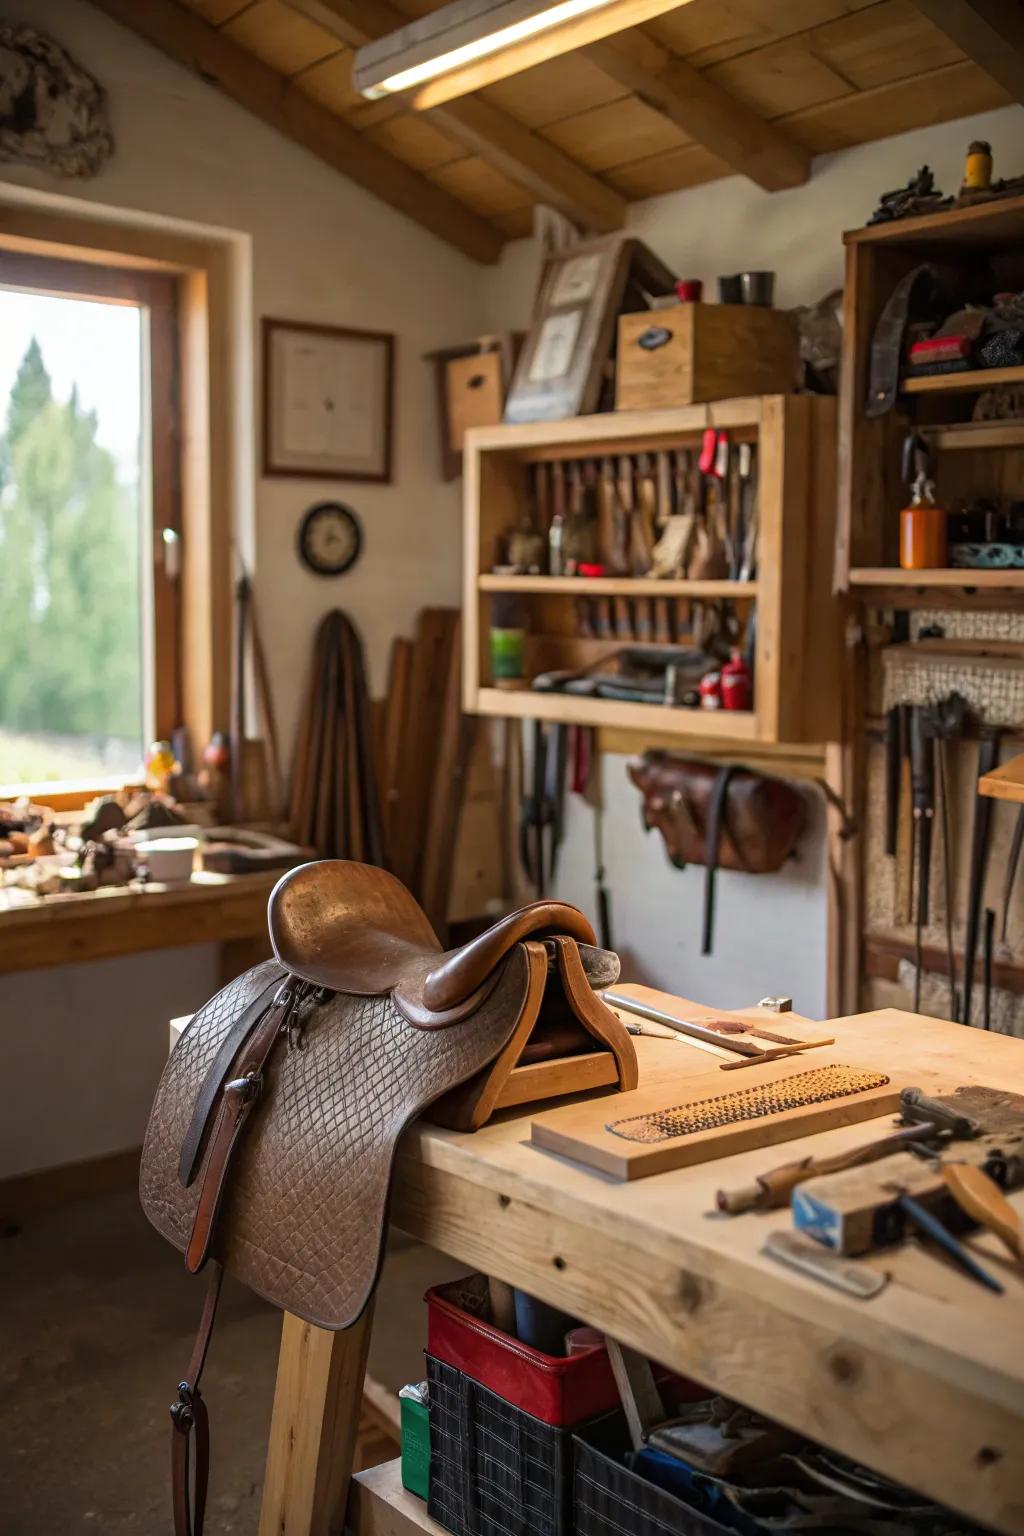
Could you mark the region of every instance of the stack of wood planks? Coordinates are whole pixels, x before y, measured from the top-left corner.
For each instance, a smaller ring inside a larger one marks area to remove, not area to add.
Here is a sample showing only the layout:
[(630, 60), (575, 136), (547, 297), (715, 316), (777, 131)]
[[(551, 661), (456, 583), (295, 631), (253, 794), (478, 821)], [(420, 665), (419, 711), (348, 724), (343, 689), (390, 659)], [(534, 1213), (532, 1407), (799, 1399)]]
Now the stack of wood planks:
[(414, 893), (439, 933), (446, 926), (454, 855), (467, 768), (474, 741), (474, 720), (462, 714), (460, 649), (461, 623), (458, 609), (428, 608), (419, 613), (415, 638), (396, 637), (392, 645), (387, 694), (378, 712), (378, 763), (386, 866)]

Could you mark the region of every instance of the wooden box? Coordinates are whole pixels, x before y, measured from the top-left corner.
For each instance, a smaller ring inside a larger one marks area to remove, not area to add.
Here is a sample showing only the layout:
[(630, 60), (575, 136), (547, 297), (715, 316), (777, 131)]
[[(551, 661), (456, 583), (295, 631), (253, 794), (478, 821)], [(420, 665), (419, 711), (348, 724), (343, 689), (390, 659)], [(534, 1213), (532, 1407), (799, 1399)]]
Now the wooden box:
[(461, 460), (465, 431), (471, 427), (496, 425), (501, 422), (504, 405), (505, 384), (503, 356), (498, 350), (486, 353), (477, 353), (448, 360), (445, 369), (446, 413), (448, 429), (448, 449)]
[(739, 305), (681, 304), (677, 307), (624, 315), (619, 318), (616, 384), (616, 410), (672, 408), (740, 396), (791, 393), (798, 382), (798, 343), (795, 323), (790, 315), (770, 308)]

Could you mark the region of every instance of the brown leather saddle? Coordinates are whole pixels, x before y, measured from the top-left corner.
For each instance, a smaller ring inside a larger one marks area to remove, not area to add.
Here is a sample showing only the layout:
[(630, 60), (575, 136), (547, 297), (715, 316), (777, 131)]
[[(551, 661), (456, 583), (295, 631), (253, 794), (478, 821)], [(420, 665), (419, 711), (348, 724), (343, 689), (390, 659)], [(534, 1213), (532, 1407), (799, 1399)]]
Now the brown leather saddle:
[[(415, 1116), (430, 1108), (431, 1118), (457, 1129), (476, 1130), (496, 1109), (583, 1087), (637, 1085), (637, 1065), (631, 1038), (594, 990), (618, 979), (618, 958), (595, 947), (591, 925), (576, 908), (555, 901), (538, 901), (504, 918), (462, 948), (443, 953), (424, 912), (402, 884), (382, 869), (339, 859), (308, 864), (283, 876), (270, 898), (269, 925), (275, 959), (256, 966), (221, 991), (194, 1016), (168, 1060), (158, 1088), (143, 1148), (140, 1187), (143, 1208), (154, 1226), (182, 1252), (192, 1273), (209, 1263), (210, 1288), (192, 1361), (173, 1408), (175, 1531), (201, 1533), (208, 1447), (207, 1417), (198, 1386), (224, 1268), (275, 1304), (324, 1329), (345, 1329), (359, 1318), (373, 1292), (382, 1258), (391, 1170), (397, 1139)], [(189, 1505), (189, 1439), (196, 1432), (195, 1526)]]

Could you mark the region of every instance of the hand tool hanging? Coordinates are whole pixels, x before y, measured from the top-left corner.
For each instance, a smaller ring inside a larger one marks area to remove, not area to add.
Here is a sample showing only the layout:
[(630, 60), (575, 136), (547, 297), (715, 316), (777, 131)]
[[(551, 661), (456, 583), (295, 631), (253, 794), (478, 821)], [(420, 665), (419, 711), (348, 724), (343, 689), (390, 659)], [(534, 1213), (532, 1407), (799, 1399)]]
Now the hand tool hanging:
[(591, 808), (593, 834), (595, 898), (598, 916), (598, 931), (601, 948), (614, 951), (611, 926), (610, 895), (605, 880), (606, 874), (603, 851), (604, 810), (600, 775), (601, 769), (596, 747), (596, 732), (593, 727), (570, 726), (569, 734), (570, 786), (573, 792), (581, 796)]
[(1003, 891), (1003, 908), (1000, 935), (1001, 942), (1006, 943), (1010, 903), (1024, 841), (1024, 804), (1018, 810), (1011, 841), (1006, 867)]
[(236, 585), (237, 620), (235, 663), (236, 668), (233, 704), (231, 770), (232, 814), (236, 821), (244, 820), (245, 806), (243, 760), (245, 751), (246, 683), (247, 638), (251, 645), (258, 708), (266, 738), (265, 747), (268, 809), (273, 820), (280, 817), (284, 809), (284, 779), (267, 663), (253, 598), (251, 578), (242, 566)]
[[(992, 799), (976, 792), (972, 837), (966, 937), (965, 941), (963, 995), (961, 1023), (971, 1023), (971, 1002), (991, 830)], [(994, 770), (999, 761), (999, 727), (982, 726), (977, 768), (977, 779)]]
[(920, 1009), (922, 977), (922, 933), (928, 922), (929, 896), (935, 792), (934, 763), (934, 745), (927, 713), (922, 707), (912, 706), (910, 713), (911, 788), (914, 840), (916, 851), (917, 885), (915, 907), (915, 957), (914, 1012)]
[(941, 808), (943, 866), (944, 918), (951, 1021), (959, 1018), (959, 1003), (953, 942), (953, 911), (954, 901), (952, 807), (950, 790), (949, 742), (964, 739), (969, 717), (968, 701), (958, 693), (954, 692), (935, 704), (924, 707), (930, 732), (934, 739), (938, 774), (938, 798)]
[(736, 572), (738, 581), (753, 581), (757, 570), (757, 447), (751, 442), (742, 442), (738, 455), (740, 475), (740, 525), (743, 534), (740, 540), (740, 562)]
[(520, 820), (520, 855), (524, 870), (536, 889), (538, 898), (543, 897), (553, 881), (564, 830), (564, 795), (567, 745), (566, 726), (538, 721), (534, 723), (531, 771), (532, 792), (523, 798)]
[(698, 463), (702, 493), (702, 509), (694, 541), (694, 552), (689, 575), (695, 579), (723, 579), (729, 575), (729, 562), (723, 537), (722, 482), (727, 472), (729, 447), (727, 435), (710, 428), (705, 431)]

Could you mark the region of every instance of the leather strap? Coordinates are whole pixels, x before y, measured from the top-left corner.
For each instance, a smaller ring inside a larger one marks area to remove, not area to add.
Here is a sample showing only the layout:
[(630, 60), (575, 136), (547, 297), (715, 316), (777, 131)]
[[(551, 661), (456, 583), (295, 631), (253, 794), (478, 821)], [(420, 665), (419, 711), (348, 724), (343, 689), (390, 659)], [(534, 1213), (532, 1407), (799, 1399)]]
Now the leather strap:
[(726, 765), (721, 768), (716, 776), (710, 797), (706, 833), (706, 870), (704, 896), (702, 941), (701, 954), (708, 955), (712, 952), (714, 917), (715, 888), (728, 787), (733, 776), (739, 771), (736, 765)]
[(871, 345), (867, 399), (865, 405), (865, 414), (869, 419), (883, 415), (893, 408), (897, 397), (905, 331), (915, 290), (932, 270), (927, 264), (920, 264), (900, 279), (887, 300), (877, 323)]
[(179, 1182), (186, 1188), (191, 1186), (200, 1165), (206, 1130), (216, 1100), (235, 1057), (258, 1022), (284, 978), (284, 972), (279, 972), (242, 1013), (229, 1030), (203, 1082), (181, 1150), (178, 1172)]
[(296, 1001), (295, 987), (286, 983), (280, 986), (274, 1000), (247, 1041), (236, 1066), (237, 1076), (224, 1085), (209, 1141), (209, 1150), (191, 1233), (185, 1256), (186, 1268), (192, 1273), (198, 1272), (206, 1262), (217, 1217), (222, 1201), (231, 1160), (238, 1138), (262, 1090), (264, 1067)]
[[(222, 1266), (215, 1262), (210, 1265), (203, 1311), (185, 1378), (179, 1383), (177, 1400), (171, 1405), (172, 1434), (171, 1451), (172, 1497), (175, 1536), (202, 1536), (209, 1476), (210, 1446), (208, 1411), (200, 1391), (200, 1381), (212, 1333), (223, 1276)], [(190, 1485), (190, 1456), (193, 1432), (195, 1436), (194, 1492)]]

